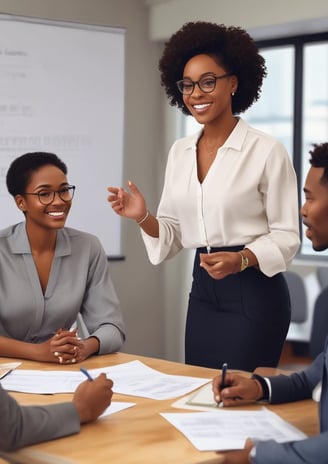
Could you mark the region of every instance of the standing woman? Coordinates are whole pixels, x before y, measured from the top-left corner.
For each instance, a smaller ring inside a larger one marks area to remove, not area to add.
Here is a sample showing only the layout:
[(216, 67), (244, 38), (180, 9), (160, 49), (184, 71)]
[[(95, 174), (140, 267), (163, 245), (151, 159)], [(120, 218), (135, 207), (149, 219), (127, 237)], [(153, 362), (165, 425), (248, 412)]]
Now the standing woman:
[(195, 248), (196, 252), (186, 325), (185, 342), (185, 363), (217, 368), (227, 361), (229, 368), (251, 370), (260, 365), (277, 366), (290, 321), (290, 304), (287, 286), (282, 274), (296, 253), (299, 245), (298, 206), (296, 176), (285, 148), (274, 138), (251, 127), (237, 115), (247, 109), (259, 98), (262, 81), (266, 74), (265, 63), (253, 40), (243, 29), (205, 22), (192, 22), (186, 24), (170, 38), (166, 45), (159, 65), (161, 80), (171, 104), (181, 109), (184, 114), (191, 114), (203, 127), (197, 134), (177, 140), (170, 150), (161, 200), (155, 218), (148, 210), (143, 196), (132, 182), (128, 182), (129, 189), (109, 187), (109, 199), (116, 214), (134, 219), (140, 226), (150, 260), (154, 265), (172, 257), (183, 248)]
[[(13, 357), (64, 364), (80, 362), (92, 355), (109, 353), (120, 350), (125, 338), (124, 327), (117, 297), (110, 276), (107, 256), (96, 236), (64, 226), (71, 207), (75, 186), (69, 184), (67, 178), (67, 167), (55, 154), (39, 152), (25, 154), (15, 159), (10, 166), (6, 178), (9, 193), (14, 197), (17, 206), (24, 215), (26, 220), (0, 231), (0, 356)], [(90, 335), (83, 339), (78, 339), (76, 330), (69, 330), (80, 312)]]

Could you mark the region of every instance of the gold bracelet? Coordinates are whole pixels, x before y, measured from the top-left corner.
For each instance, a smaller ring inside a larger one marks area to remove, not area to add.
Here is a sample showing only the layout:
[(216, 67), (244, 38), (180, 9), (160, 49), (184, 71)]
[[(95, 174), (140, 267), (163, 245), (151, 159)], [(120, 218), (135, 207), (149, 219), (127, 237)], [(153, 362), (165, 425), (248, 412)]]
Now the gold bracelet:
[(241, 258), (241, 263), (240, 272), (244, 271), (248, 266), (249, 265), (249, 261), (247, 257), (243, 252), (239, 251), (238, 253), (240, 254)]
[(147, 209), (146, 215), (139, 221), (137, 221), (137, 224), (140, 225), (144, 222), (145, 222), (149, 215), (150, 214), (148, 210)]

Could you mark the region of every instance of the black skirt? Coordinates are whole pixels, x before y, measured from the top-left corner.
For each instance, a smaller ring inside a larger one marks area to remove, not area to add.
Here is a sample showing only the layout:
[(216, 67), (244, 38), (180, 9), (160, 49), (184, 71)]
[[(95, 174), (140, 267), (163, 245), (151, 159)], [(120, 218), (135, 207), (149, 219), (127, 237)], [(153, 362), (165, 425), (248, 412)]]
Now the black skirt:
[[(291, 314), (289, 292), (285, 279), (281, 273), (269, 278), (253, 266), (242, 272), (230, 275), (220, 280), (215, 280), (200, 266), (199, 253), (206, 253), (206, 248), (201, 248), (196, 251), (193, 274), (193, 281), (189, 301), (186, 325), (185, 344), (185, 362), (189, 364), (221, 369), (223, 363), (228, 362), (228, 368), (251, 371), (260, 366), (277, 367), (282, 349), (289, 327)], [(244, 247), (212, 248), (210, 252), (223, 251), (238, 251)]]

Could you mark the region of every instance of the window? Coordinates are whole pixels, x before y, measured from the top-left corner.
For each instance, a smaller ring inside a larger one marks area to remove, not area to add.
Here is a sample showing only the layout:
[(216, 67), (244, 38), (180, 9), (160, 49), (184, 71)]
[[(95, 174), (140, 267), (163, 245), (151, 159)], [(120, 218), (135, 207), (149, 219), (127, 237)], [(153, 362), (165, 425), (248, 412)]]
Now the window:
[(248, 111), (244, 113), (243, 118), (251, 125), (261, 130), (274, 136), (282, 142), (291, 156), (293, 147), (293, 94), (294, 72), (295, 55), (293, 47), (289, 46), (283, 46), (278, 48), (269, 48), (261, 51), (262, 56), (265, 58), (268, 74), (263, 83), (261, 95), (259, 99)]
[[(311, 148), (313, 143), (319, 143), (328, 141), (328, 38), (325, 42), (313, 43), (304, 45), (304, 74), (303, 97), (303, 105), (302, 118), (303, 128), (301, 142), (302, 140), (302, 156), (301, 173), (302, 185), (304, 185), (305, 178), (309, 167), (308, 158), (308, 153)], [(302, 243), (302, 248), (301, 253), (305, 255), (312, 255), (315, 253), (312, 248), (310, 241), (305, 239)], [(320, 253), (327, 256), (328, 252)]]
[[(304, 201), (303, 190), (305, 178), (309, 168), (309, 151), (314, 143), (319, 143), (328, 141), (328, 32), (320, 34), (301, 36), (258, 42), (259, 49), (266, 60), (268, 75), (264, 82), (260, 99), (244, 116), (249, 123), (272, 134), (282, 142), (292, 157), (298, 179), (300, 204)], [(302, 241), (300, 252), (301, 257), (315, 257), (319, 259), (328, 254), (326, 251), (319, 256), (313, 251), (311, 243), (304, 235), (303, 227), (301, 225), (301, 237)]]

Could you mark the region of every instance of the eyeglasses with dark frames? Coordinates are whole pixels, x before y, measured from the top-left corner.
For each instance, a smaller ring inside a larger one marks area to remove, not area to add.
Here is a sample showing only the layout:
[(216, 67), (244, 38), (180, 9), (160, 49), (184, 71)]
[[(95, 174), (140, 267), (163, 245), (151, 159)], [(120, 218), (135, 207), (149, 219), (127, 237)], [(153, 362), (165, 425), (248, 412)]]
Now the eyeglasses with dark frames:
[(22, 195), (31, 195), (38, 196), (40, 203), (44, 205), (48, 205), (52, 203), (53, 202), (55, 198), (55, 194), (57, 193), (60, 199), (65, 202), (69, 202), (73, 199), (75, 191), (75, 186), (73, 185), (68, 185), (56, 191), (46, 190), (41, 190), (38, 192), (32, 193), (26, 192)]
[(217, 80), (223, 79), (232, 75), (231, 73), (227, 73), (222, 75), (218, 76), (211, 75), (202, 77), (199, 81), (193, 81), (189, 79), (183, 79), (176, 82), (176, 84), (180, 92), (184, 95), (190, 95), (193, 93), (196, 83), (200, 90), (205, 93), (209, 93), (215, 90)]

